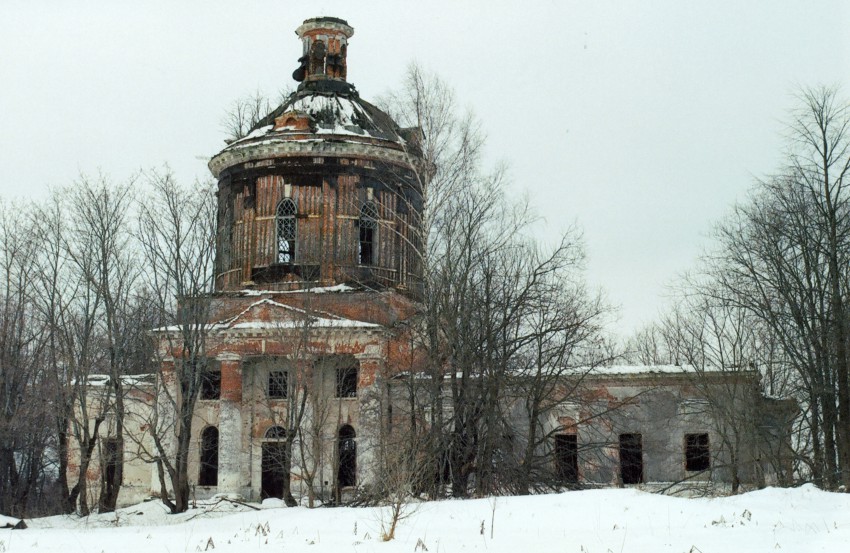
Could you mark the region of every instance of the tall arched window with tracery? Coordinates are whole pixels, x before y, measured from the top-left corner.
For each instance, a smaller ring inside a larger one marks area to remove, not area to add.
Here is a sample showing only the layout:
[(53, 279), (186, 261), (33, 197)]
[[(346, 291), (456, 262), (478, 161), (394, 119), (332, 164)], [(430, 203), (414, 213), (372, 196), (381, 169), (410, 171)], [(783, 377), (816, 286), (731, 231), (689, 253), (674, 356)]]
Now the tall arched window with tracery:
[(289, 198), (284, 198), (278, 205), (276, 213), (277, 249), (277, 263), (291, 263), (295, 262), (296, 256), (296, 239), (297, 235), (296, 208), (295, 202)]
[(375, 246), (377, 227), (378, 214), (376, 205), (372, 202), (366, 202), (361, 209), (359, 221), (358, 263), (361, 265), (372, 265), (375, 260)]

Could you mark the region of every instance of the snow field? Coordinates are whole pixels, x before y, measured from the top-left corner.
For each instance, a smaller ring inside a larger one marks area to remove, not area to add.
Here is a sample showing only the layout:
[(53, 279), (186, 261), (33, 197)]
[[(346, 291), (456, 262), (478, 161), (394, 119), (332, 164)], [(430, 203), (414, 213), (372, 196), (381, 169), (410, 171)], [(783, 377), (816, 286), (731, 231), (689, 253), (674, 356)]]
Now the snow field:
[(533, 496), (430, 502), (417, 504), (412, 515), (399, 523), (395, 541), (381, 541), (382, 516), (386, 519), (386, 508), (282, 508), (268, 503), (259, 511), (229, 502), (209, 503), (178, 516), (167, 515), (163, 506), (154, 501), (123, 509), (116, 513), (87, 517), (59, 516), (27, 520), (28, 530), (0, 530), (0, 553), (13, 551), (110, 552), (280, 551), (295, 552), (444, 552), (473, 551), (530, 553), (540, 551), (588, 553), (651, 552), (717, 553), (748, 552), (838, 552), (850, 550), (850, 495), (825, 493), (810, 485), (795, 489), (767, 489), (732, 497), (688, 499), (657, 495), (630, 489), (592, 490)]

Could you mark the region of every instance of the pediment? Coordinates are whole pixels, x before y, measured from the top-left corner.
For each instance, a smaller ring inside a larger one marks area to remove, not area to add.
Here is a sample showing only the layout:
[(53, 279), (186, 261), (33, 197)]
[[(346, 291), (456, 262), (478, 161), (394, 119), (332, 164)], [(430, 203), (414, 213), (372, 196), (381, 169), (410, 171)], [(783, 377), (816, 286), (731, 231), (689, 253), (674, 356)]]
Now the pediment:
[(257, 301), (251, 304), (234, 317), (215, 324), (216, 330), (289, 330), (315, 328), (379, 328), (381, 325), (341, 317), (327, 313), (319, 312), (310, 312), (266, 298)]

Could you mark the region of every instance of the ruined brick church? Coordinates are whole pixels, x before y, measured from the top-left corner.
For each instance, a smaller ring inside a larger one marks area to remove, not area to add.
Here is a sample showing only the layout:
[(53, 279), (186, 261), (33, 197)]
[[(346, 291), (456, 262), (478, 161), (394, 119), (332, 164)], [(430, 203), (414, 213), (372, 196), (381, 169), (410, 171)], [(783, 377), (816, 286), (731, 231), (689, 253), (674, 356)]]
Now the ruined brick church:
[[(414, 175), (411, 137), (378, 108), (361, 99), (355, 87), (346, 81), (348, 42), (355, 30), (343, 20), (326, 17), (307, 20), (295, 31), (303, 44), (303, 55), (293, 77), (301, 84), (286, 102), (256, 124), (247, 136), (230, 144), (210, 160), (209, 167), (218, 181), (218, 223), (214, 320), (223, 322), (205, 346), (219, 372), (214, 374), (196, 409), (198, 487), (206, 494), (228, 492), (248, 497), (280, 497), (285, 474), (280, 474), (280, 458), (286, 423), (296, 416), (309, 417), (316, 438), (310, 446), (315, 468), (314, 485), (328, 491), (355, 486), (359, 479), (366, 478), (372, 442), (379, 434), (379, 410), (374, 403), (392, 356), (404, 349), (387, 330), (409, 317), (422, 284), (414, 249), (419, 238), (416, 229), (423, 198)], [(299, 387), (293, 380), (309, 375), (313, 397), (289, 398)], [(296, 404), (304, 398), (303, 413)]]
[[(208, 166), (218, 181), (218, 218), (215, 292), (212, 297), (214, 328), (205, 344), (211, 367), (195, 410), (189, 473), (197, 499), (228, 492), (253, 500), (280, 496), (285, 482), (294, 477), (293, 491), (304, 495), (307, 484), (322, 498), (375, 481), (373, 457), (389, 408), (391, 377), (408, 369), (412, 351), (402, 329), (422, 295), (421, 267), (416, 253), (423, 196), (417, 176), (417, 134), (399, 127), (387, 114), (363, 99), (346, 79), (348, 44), (355, 30), (341, 19), (323, 17), (307, 20), (295, 30), (304, 45), (300, 65), (293, 76), (300, 86), (283, 104), (212, 158)], [(649, 369), (612, 369), (589, 379), (588, 404), (605, 412), (614, 402), (622, 407), (616, 418), (600, 416), (577, 428), (587, 406), (567, 405), (559, 417), (540, 423), (555, 432), (553, 465), (567, 481), (608, 484), (674, 480), (687, 476), (689, 470), (705, 472), (717, 453), (714, 445), (721, 439), (694, 409), (695, 391), (683, 371)], [(146, 414), (157, 400), (138, 385), (129, 401), (127, 432), (140, 432), (136, 440), (127, 440), (120, 503), (127, 504), (148, 497), (158, 489), (156, 470), (135, 448), (143, 447)], [(279, 461), (292, 417), (301, 416), (312, 434), (298, 454), (310, 464), (282, 472)], [(167, 386), (174, 362), (169, 356), (167, 336), (162, 336), (163, 380)], [(583, 440), (609, 444), (596, 457), (578, 453)], [(311, 378), (312, 397), (298, 396), (296, 379)], [(753, 444), (753, 459), (761, 447)]]

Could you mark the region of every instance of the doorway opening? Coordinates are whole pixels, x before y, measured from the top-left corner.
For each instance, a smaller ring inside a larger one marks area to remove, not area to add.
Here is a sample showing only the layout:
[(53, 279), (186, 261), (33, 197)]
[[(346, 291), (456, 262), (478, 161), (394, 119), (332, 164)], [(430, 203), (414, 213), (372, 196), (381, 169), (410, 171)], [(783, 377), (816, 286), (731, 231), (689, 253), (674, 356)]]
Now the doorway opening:
[(642, 441), (642, 436), (638, 433), (630, 433), (619, 435), (619, 449), (621, 480), (623, 484), (638, 484), (643, 482)]
[(287, 452), (286, 431), (283, 427), (273, 426), (266, 432), (262, 447), (261, 470), (261, 499), (272, 498), (283, 498), (290, 479), (290, 466)]
[(219, 432), (217, 428), (213, 426), (209, 426), (203, 430), (201, 437), (200, 460), (200, 467), (198, 481), (198, 485), (203, 486), (218, 486), (219, 450)]
[(338, 462), (337, 483), (339, 488), (356, 486), (356, 443), (355, 439), (356, 435), (354, 428), (350, 425), (345, 424), (338, 430)]
[(574, 485), (578, 483), (578, 457), (577, 434), (559, 434), (555, 436), (555, 449), (554, 447), (556, 472), (559, 483), (566, 485)]

